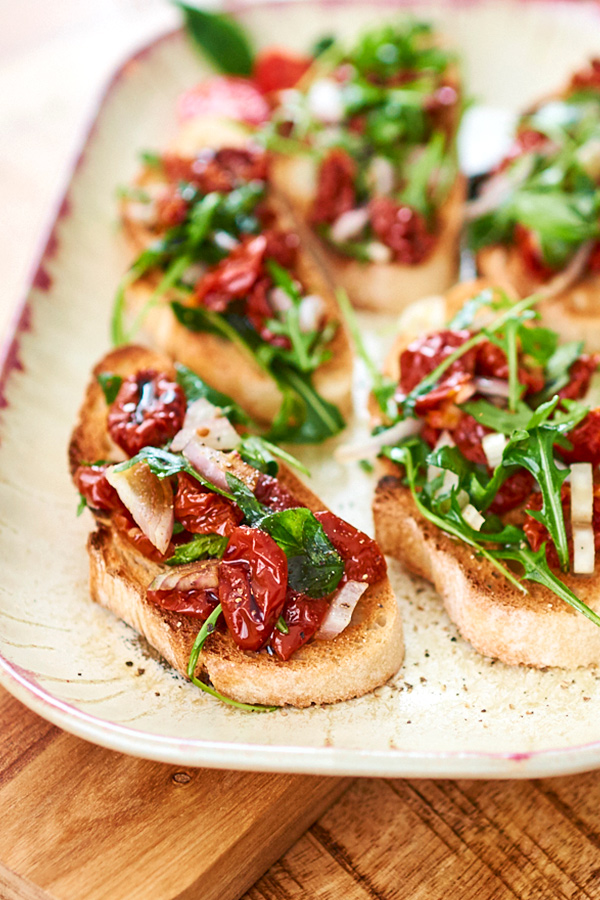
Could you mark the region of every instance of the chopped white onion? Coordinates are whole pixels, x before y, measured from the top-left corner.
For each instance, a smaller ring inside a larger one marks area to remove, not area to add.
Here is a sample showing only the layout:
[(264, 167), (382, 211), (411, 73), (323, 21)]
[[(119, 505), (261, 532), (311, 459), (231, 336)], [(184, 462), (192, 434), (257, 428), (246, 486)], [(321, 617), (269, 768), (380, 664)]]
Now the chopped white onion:
[(464, 508), (462, 511), (463, 518), (469, 526), (475, 530), (479, 531), (484, 523), (485, 519), (474, 506), (469, 503)]
[(331, 640), (341, 633), (351, 621), (352, 614), (359, 600), (368, 587), (365, 582), (349, 581), (340, 588), (334, 596), (318, 631), (314, 637), (318, 640)]
[(575, 525), (573, 528), (573, 546), (574, 550), (573, 565), (573, 570), (575, 574), (593, 574), (595, 566), (595, 544), (594, 531), (592, 525)]
[(223, 250), (229, 252), (236, 248), (239, 244), (239, 241), (226, 231), (219, 230), (213, 233), (213, 238), (216, 245)]
[(267, 298), (270, 305), (275, 312), (280, 313), (286, 313), (293, 305), (293, 301), (289, 294), (281, 287), (274, 287), (268, 291)]
[(495, 469), (501, 463), (504, 450), (508, 442), (507, 438), (504, 434), (494, 432), (484, 436), (482, 440), (482, 447), (490, 468)]
[(490, 378), (476, 377), (474, 381), (476, 392), (488, 396), (504, 398), (508, 398), (509, 394), (509, 384), (507, 380), (498, 378)]
[(182, 591), (214, 589), (218, 587), (218, 577), (219, 561), (211, 559), (175, 567), (168, 571), (159, 574), (149, 586), (149, 590), (160, 590), (165, 591), (177, 589)]
[(335, 450), (334, 455), (339, 462), (345, 463), (377, 456), (381, 449), (387, 445), (392, 446), (405, 438), (418, 433), (422, 426), (422, 421), (412, 418), (397, 423), (389, 428), (365, 440), (362, 444), (350, 445), (342, 445)]
[(552, 298), (562, 293), (578, 281), (584, 272), (594, 244), (591, 240), (584, 243), (575, 254), (565, 269), (553, 278), (544, 286), (539, 289), (536, 293), (545, 298)]
[(174, 526), (174, 508), (172, 487), (168, 478), (161, 479), (151, 471), (147, 463), (141, 462), (120, 471), (115, 471), (115, 467), (109, 467), (106, 471), (106, 480), (112, 486), (138, 526), (151, 543), (163, 554), (168, 548)]
[(349, 210), (341, 214), (333, 223), (330, 230), (330, 237), (333, 242), (338, 243), (344, 243), (349, 240), (358, 236), (369, 220), (369, 212), (367, 208), (363, 207)]
[(448, 493), (454, 488), (458, 486), (459, 479), (457, 474), (449, 469), (444, 470), (444, 476), (442, 485), (441, 490), (442, 493)]
[(368, 257), (371, 261), (377, 264), (385, 264), (390, 262), (392, 258), (392, 250), (386, 245), (378, 241), (371, 241), (366, 245), (365, 250)]
[(298, 311), (298, 322), (300, 331), (304, 333), (318, 330), (322, 324), (326, 310), (325, 303), (322, 297), (318, 295), (312, 294), (306, 296), (301, 300)]
[(186, 445), (183, 449), (183, 454), (197, 471), (208, 481), (222, 490), (228, 491), (229, 488), (226, 477), (226, 468), (224, 465), (223, 454), (206, 446), (197, 437), (193, 437)]
[(321, 122), (333, 124), (341, 122), (344, 117), (344, 105), (342, 99), (342, 93), (340, 84), (332, 79), (322, 78), (312, 83), (307, 95), (307, 106), (310, 113)]
[(385, 157), (375, 156), (371, 161), (368, 167), (367, 174), (367, 183), (371, 190), (375, 194), (389, 194), (393, 191), (395, 182), (394, 167), (391, 161)]
[(239, 444), (241, 439), (233, 426), (226, 417), (222, 415), (220, 408), (214, 405), (204, 398), (200, 398), (188, 406), (182, 429), (174, 437), (170, 448), (175, 452), (181, 452), (189, 441), (196, 438), (207, 446), (217, 450), (230, 450), (236, 448)]
[(187, 267), (181, 277), (183, 283), (189, 286), (194, 286), (203, 276), (206, 270), (206, 266), (201, 263), (194, 263)]
[(592, 464), (588, 462), (572, 463), (570, 469), (571, 475), (570, 479), (571, 489), (571, 521), (575, 524), (591, 524), (593, 516), (593, 477)]
[[(432, 452), (435, 452), (445, 446), (455, 446), (455, 443), (449, 431), (444, 429), (440, 434), (440, 435)], [(427, 475), (428, 481), (432, 481), (442, 473), (442, 471), (448, 471), (432, 464), (428, 466)]]

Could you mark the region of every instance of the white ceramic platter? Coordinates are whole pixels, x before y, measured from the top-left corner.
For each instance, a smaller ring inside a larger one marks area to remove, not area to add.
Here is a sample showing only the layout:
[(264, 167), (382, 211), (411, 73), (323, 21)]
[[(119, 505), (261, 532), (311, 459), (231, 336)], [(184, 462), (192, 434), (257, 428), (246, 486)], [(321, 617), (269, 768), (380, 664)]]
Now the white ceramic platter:
[[(391, 573), (404, 618), (407, 651), (405, 665), (393, 681), (370, 696), (334, 706), (257, 715), (235, 712), (202, 694), (149, 653), (134, 632), (88, 600), (85, 542), (90, 525), (88, 514), (76, 519), (77, 498), (67, 473), (66, 446), (90, 367), (107, 350), (109, 314), (115, 287), (128, 262), (116, 228), (115, 188), (133, 175), (138, 149), (162, 147), (175, 127), (173, 111), (177, 93), (201, 78), (205, 70), (178, 32), (144, 49), (120, 69), (107, 90), (4, 358), (0, 384), (0, 683), (34, 711), (73, 733), (113, 749), (177, 764), (315, 773), (401, 776), (526, 777), (572, 772), (600, 766), (600, 674), (589, 670), (541, 672), (509, 667), (481, 658), (458, 636), (431, 589), (392, 566)], [(464, 137), (471, 159), (492, 151), (498, 125), (512, 112), (556, 86), (591, 53), (600, 54), (600, 15), (594, 3), (483, 2), (420, 6), (419, 11), (436, 19), (463, 53), (469, 89), (485, 106)], [(259, 44), (280, 43), (303, 50), (323, 32), (349, 33), (398, 9), (390, 4), (306, 3), (248, 5), (235, 11)], [(315, 488), (338, 512), (369, 528), (371, 484), (358, 468), (339, 469), (327, 449), (304, 454), (313, 467)], [(374, 348), (391, 335), (381, 323), (364, 319)], [(365, 423), (359, 414), (353, 430), (359, 434)]]

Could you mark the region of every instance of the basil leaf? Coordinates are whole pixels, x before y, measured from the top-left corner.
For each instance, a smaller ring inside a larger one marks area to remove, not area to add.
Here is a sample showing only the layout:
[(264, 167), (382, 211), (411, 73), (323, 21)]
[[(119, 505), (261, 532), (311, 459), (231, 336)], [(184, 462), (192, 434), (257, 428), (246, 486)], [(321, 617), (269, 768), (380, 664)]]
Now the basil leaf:
[(288, 583), (291, 588), (313, 598), (326, 596), (336, 589), (344, 571), (344, 562), (331, 543), (321, 525), (310, 510), (306, 508), (295, 508), (281, 511), (267, 515), (260, 523), (260, 528), (270, 534), (288, 558)]
[(97, 376), (97, 380), (104, 394), (107, 405), (111, 405), (116, 398), (123, 380), (121, 376), (108, 372), (102, 372)]
[(185, 472), (200, 482), (204, 487), (229, 499), (234, 500), (232, 495), (218, 487), (203, 476), (180, 454), (173, 453), (165, 449), (147, 446), (143, 448), (137, 455), (115, 466), (114, 471), (121, 472), (140, 462), (146, 462), (153, 473), (159, 478), (168, 478), (181, 472)]
[(213, 388), (205, 382), (194, 371), (179, 363), (175, 363), (177, 382), (184, 390), (188, 405), (199, 399), (205, 399), (221, 409), (224, 415), (234, 424), (247, 424), (251, 422), (250, 418), (240, 406), (227, 395)]
[(190, 542), (178, 546), (172, 556), (164, 562), (168, 565), (173, 566), (187, 564), (201, 559), (212, 558), (222, 559), (228, 543), (229, 537), (211, 533), (195, 536)]
[(219, 70), (227, 74), (246, 76), (251, 75), (254, 61), (253, 54), (248, 38), (238, 23), (226, 15), (208, 12), (177, 0), (173, 1), (183, 11), (186, 30), (198, 48), (207, 55)]
[(228, 472), (226, 478), (234, 500), (243, 512), (245, 519), (250, 526), (259, 526), (265, 516), (269, 514), (269, 510), (257, 500), (252, 490), (240, 479)]

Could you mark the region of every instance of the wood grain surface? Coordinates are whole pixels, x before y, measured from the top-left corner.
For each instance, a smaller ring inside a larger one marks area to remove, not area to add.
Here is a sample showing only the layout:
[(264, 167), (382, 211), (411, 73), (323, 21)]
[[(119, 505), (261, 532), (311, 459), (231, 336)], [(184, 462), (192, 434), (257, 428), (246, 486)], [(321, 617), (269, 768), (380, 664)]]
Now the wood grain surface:
[(27, 710), (0, 689), (0, 900), (240, 900), (445, 900), (452, 889), (459, 886), (461, 900), (556, 900), (600, 897), (600, 780), (597, 773), (539, 781), (517, 782), (364, 779), (356, 780), (185, 769), (124, 756), (69, 736)]

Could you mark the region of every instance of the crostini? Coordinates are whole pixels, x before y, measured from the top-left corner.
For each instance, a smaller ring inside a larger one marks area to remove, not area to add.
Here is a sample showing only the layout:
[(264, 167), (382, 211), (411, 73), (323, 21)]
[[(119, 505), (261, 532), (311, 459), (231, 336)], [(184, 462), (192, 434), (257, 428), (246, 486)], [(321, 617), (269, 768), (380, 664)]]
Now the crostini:
[(125, 346), (110, 353), (95, 367), (69, 448), (70, 469), (84, 506), (90, 507), (97, 527), (89, 539), (91, 597), (138, 630), (179, 671), (200, 688), (236, 706), (306, 706), (357, 697), (383, 683), (397, 671), (403, 659), (402, 625), (381, 552), (373, 540), (332, 513), (286, 468), (275, 461), (276, 448), (259, 438), (243, 435), (243, 410), (183, 366), (175, 368), (167, 358), (139, 346)]
[(268, 154), (253, 142), (244, 125), (203, 115), (187, 119), (167, 153), (146, 162), (133, 187), (122, 197), (121, 212), (124, 230), (135, 257), (118, 293), (113, 320), (113, 340), (118, 346), (139, 331), (157, 349), (187, 365), (220, 390), (234, 397), (258, 423), (270, 425), (273, 439), (308, 443), (321, 441), (339, 432), (351, 407), (352, 359), (348, 340), (334, 294), (311, 255), (303, 248), (292, 216), (271, 187)]
[(538, 292), (541, 298), (538, 309), (543, 321), (569, 341), (585, 337), (588, 350), (600, 351), (598, 304), (600, 288), (600, 60), (593, 60), (589, 65), (574, 75), (563, 89), (540, 102), (520, 117), (516, 127), (514, 142), (507, 156), (483, 182), (478, 196), (468, 207), (470, 247), (475, 251), (479, 272), (495, 283), (509, 287), (522, 297)]
[(307, 239), (311, 239), (333, 283), (344, 287), (355, 306), (383, 312), (395, 312), (424, 295), (442, 292), (453, 284), (458, 274), (459, 242), (465, 186), (457, 165), (456, 136), (463, 108), (456, 56), (444, 48), (430, 25), (409, 18), (364, 32), (348, 46), (336, 41), (318, 57), (294, 89), (281, 92), (281, 102), (267, 127), (272, 137), (266, 141), (275, 154), (272, 180), (303, 224)]
[(600, 580), (596, 556), (600, 543), (600, 410), (592, 383), (600, 356), (584, 353), (583, 342), (561, 344), (557, 333), (535, 321), (535, 297), (515, 302), (498, 289), (462, 285), (446, 299), (446, 323), (396, 345), (389, 357), (385, 376), (376, 384), (374, 410), (377, 427), (368, 449), (380, 456), (383, 471), (374, 500), (375, 535), (382, 550), (434, 584), (459, 631), (479, 652), (511, 664), (570, 667), (600, 663)]

